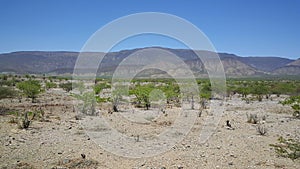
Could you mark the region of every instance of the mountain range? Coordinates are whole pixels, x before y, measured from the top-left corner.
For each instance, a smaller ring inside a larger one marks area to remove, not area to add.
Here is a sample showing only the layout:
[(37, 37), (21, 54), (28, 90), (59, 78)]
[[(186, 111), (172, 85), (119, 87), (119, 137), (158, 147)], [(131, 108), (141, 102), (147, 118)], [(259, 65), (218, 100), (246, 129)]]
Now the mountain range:
[[(21, 52), (16, 52), (0, 54), (0, 72), (3, 73), (32, 74), (68, 74), (73, 73), (73, 69), (77, 59), (79, 52), (53, 51), (19, 51)], [(281, 76), (290, 75), (300, 75), (300, 58), (296, 60), (280, 57), (242, 57), (234, 54), (222, 53), (218, 53), (224, 68), (226, 76), (231, 77), (239, 77), (260, 76), (277, 75)], [(130, 50), (124, 50), (117, 52), (111, 52), (107, 53), (101, 63), (98, 74), (107, 76), (112, 75), (115, 70), (118, 66), (125, 58), (142, 49), (132, 49)], [(191, 49), (175, 49), (156, 47), (157, 48), (170, 52), (176, 55), (187, 64), (194, 73), (198, 75), (202, 75), (206, 73), (203, 63)], [(196, 51), (198, 54), (206, 56), (213, 54), (213, 52), (207, 51)], [(88, 52), (87, 55), (95, 55), (100, 54), (104, 55), (104, 53)]]

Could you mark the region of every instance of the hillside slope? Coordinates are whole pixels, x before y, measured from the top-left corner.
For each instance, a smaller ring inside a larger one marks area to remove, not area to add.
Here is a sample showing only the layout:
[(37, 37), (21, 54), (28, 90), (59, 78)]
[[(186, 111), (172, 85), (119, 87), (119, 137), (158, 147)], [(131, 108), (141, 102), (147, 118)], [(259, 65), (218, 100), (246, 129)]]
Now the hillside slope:
[[(39, 74), (46, 73), (62, 74), (67, 73), (72, 73), (77, 58), (80, 53), (76, 52), (56, 51), (28, 51), (26, 52), (16, 52), (0, 54), (0, 72), (11, 72), (24, 74), (29, 73), (35, 73)], [(223, 53), (218, 53), (222, 62), (227, 76), (253, 76), (270, 74), (281, 75), (288, 75), (286, 74), (296, 75), (300, 75), (300, 60), (294, 60), (277, 57), (241, 57), (233, 54)], [(104, 75), (111, 75), (122, 60), (140, 49), (134, 49), (130, 50), (125, 50), (117, 52), (113, 52), (107, 53), (101, 63), (100, 69), (97, 71)], [(205, 74), (206, 72), (205, 67), (202, 62), (192, 50), (186, 49), (181, 49), (159, 48), (171, 52), (180, 58), (197, 74)], [(205, 51), (197, 51), (198, 55), (208, 56), (213, 55), (213, 52)], [(91, 52), (87, 55), (99, 55), (100, 53)]]

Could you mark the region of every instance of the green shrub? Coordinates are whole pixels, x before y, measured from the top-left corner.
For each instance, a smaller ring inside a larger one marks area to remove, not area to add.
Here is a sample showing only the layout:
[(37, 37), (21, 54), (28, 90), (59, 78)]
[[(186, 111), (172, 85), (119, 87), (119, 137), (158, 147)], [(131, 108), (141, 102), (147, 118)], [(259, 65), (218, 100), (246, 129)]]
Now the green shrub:
[(21, 90), (26, 97), (27, 95), (27, 97), (32, 99), (32, 102), (34, 102), (36, 97), (37, 97), (38, 94), (42, 92), (41, 86), (39, 82), (40, 81), (33, 80), (30, 80), (26, 81), (17, 83), (17, 88)]
[(293, 110), (294, 110), (293, 115), (294, 117), (299, 118), (300, 118), (300, 95), (298, 96), (292, 96), (288, 98), (281, 102), (280, 103), (284, 105), (290, 105)]
[(96, 101), (97, 101), (95, 97), (94, 92), (86, 92), (80, 95), (76, 95), (77, 99), (81, 100), (82, 101), (84, 102), (80, 105), (81, 113), (88, 115), (95, 115), (96, 111), (95, 107), (96, 105)]
[(276, 144), (271, 144), (269, 145), (275, 148), (275, 151), (279, 156), (292, 159), (293, 160), (300, 158), (300, 142), (290, 138), (291, 139), (286, 139), (282, 137), (279, 137), (278, 142), (280, 143)]
[(46, 89), (55, 88), (57, 87), (57, 84), (53, 82), (48, 82), (46, 84), (45, 83)]
[(0, 86), (0, 99), (9, 98), (15, 98), (13, 97), (17, 96), (17, 91), (16, 91), (12, 88), (8, 87), (4, 87)]
[(103, 89), (110, 88), (111, 86), (109, 84), (105, 83), (100, 83), (94, 86), (94, 88), (95, 94), (99, 94)]
[(110, 98), (102, 98), (98, 96), (94, 97), (96, 98), (96, 102), (99, 103), (103, 103), (111, 101)]
[(265, 95), (269, 94), (269, 90), (268, 86), (264, 83), (260, 82), (262, 83), (258, 83), (258, 82), (252, 86), (251, 87), (251, 93), (255, 95), (256, 95), (257, 100), (261, 102), (263, 98), (263, 95)]
[(70, 82), (66, 82), (68, 83), (62, 83), (58, 86), (68, 92), (72, 90), (72, 83)]
[(150, 100), (150, 92), (154, 89), (155, 89), (154, 85), (152, 84), (149, 84), (145, 85), (136, 85), (135, 88), (130, 91), (130, 93), (135, 95), (137, 102), (138, 105), (143, 105), (147, 110), (149, 109), (151, 105)]

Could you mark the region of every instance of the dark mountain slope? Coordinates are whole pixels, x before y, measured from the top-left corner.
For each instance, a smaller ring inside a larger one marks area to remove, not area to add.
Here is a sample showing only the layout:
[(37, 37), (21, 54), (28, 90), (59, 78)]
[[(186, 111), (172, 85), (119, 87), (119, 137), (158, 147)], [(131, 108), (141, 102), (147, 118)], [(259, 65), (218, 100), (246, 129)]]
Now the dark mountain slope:
[[(42, 51), (28, 51), (26, 52), (16, 52), (0, 54), (0, 72), (31, 73), (55, 73), (57, 74), (72, 73), (77, 58), (79, 54), (78, 52), (72, 52), (56, 51), (52, 52)], [(294, 60), (277, 57), (241, 57), (233, 54), (223, 53), (218, 53), (222, 62), (227, 76), (254, 76), (268, 74), (284, 75), (289, 74), (296, 75), (300, 75), (300, 60)], [(105, 75), (111, 75), (122, 60), (132, 54), (143, 49), (134, 49), (130, 50), (125, 50), (117, 52), (113, 52), (107, 53), (101, 63), (99, 72)], [(198, 74), (206, 74), (205, 67), (202, 62), (192, 50), (186, 49), (177, 49), (163, 48), (157, 47), (159, 48), (171, 52), (183, 60), (192, 70)], [(199, 55), (208, 57), (216, 54), (209, 51), (196, 51)], [(90, 52), (83, 54), (96, 56), (103, 53)]]

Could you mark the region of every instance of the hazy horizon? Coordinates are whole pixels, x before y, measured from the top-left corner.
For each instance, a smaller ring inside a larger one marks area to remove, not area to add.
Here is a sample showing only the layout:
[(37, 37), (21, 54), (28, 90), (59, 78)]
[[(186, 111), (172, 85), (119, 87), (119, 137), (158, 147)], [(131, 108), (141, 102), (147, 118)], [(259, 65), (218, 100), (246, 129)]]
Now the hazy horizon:
[[(298, 58), (293, 58), (285, 56), (280, 56), (272, 55), (274, 56), (268, 55), (252, 55), (248, 56), (240, 55), (230, 52), (222, 51), (215, 51), (220, 54), (220, 53), (229, 54), (235, 55), (239, 57), (274, 57), (283, 58), (287, 59), (296, 60), (300, 59), (300, 57)], [(162, 46), (144, 46), (146, 47), (130, 48), (115, 50), (108, 51), (110, 52), (108, 53), (115, 52), (120, 52), (128, 50), (142, 49), (145, 48), (162, 48), (176, 50), (191, 50), (193, 49), (183, 48), (173, 48)], [(19, 50), (21, 51), (16, 51), (6, 52), (0, 53), (1, 54), (5, 54), (21, 52), (72, 52), (79, 53), (82, 51), (78, 51), (62, 50)], [(86, 51), (84, 52), (90, 53), (97, 52), (99, 51)], [(100, 51), (98, 52), (100, 53), (102, 52)], [(197, 50), (200, 51), (202, 50)], [(195, 51), (197, 51), (196, 49)], [(103, 53), (105, 53), (104, 51)]]

